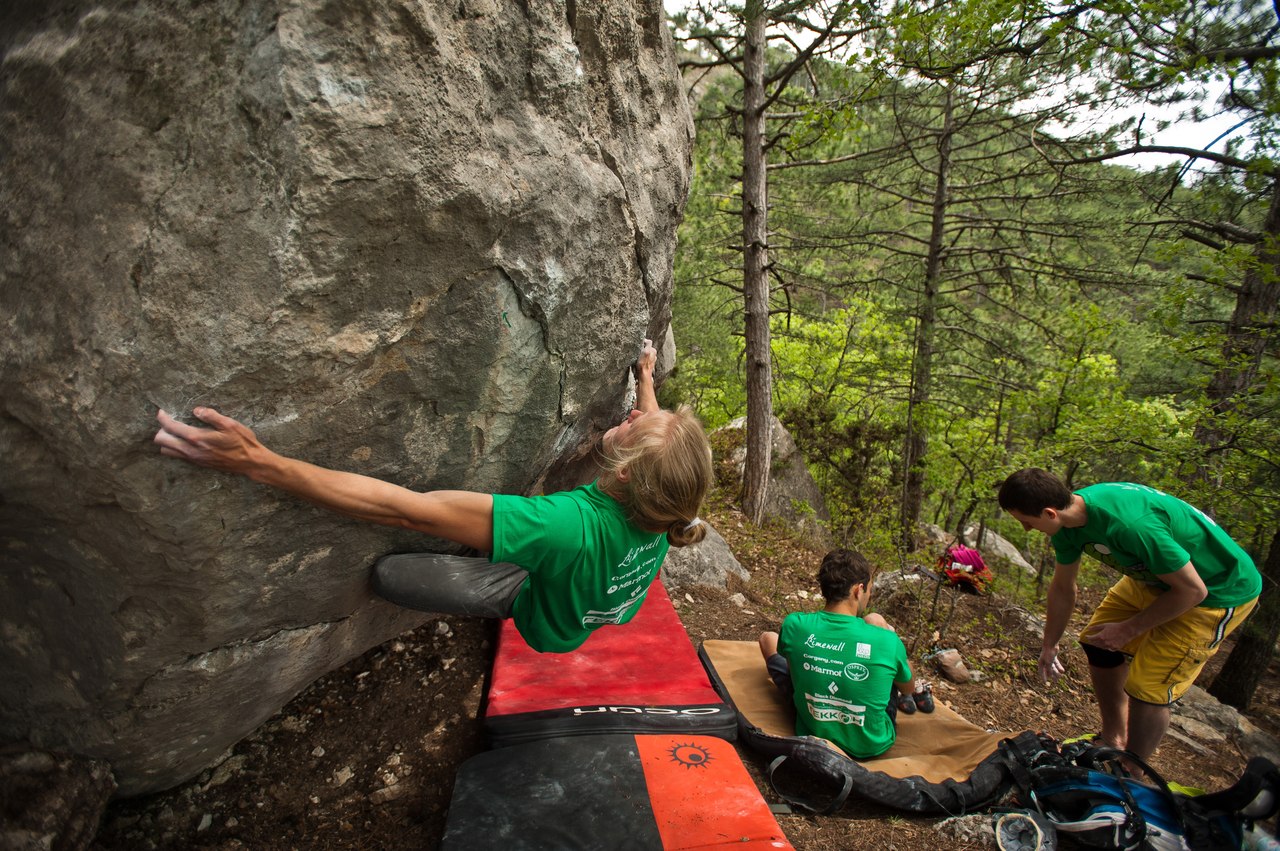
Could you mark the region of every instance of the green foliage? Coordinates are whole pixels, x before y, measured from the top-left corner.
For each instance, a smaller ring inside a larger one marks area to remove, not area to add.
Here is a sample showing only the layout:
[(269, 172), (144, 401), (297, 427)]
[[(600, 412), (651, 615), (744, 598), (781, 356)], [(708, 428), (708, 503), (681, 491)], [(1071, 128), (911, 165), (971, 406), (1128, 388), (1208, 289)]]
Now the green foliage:
[[(781, 93), (771, 127), (770, 254), (773, 275), (775, 410), (795, 436), (829, 502), (836, 537), (890, 553), (904, 492), (904, 445), (912, 429), (925, 434), (923, 516), (951, 530), (982, 518), (1017, 543), (1037, 542), (997, 515), (993, 489), (1010, 470), (1030, 464), (1054, 469), (1079, 486), (1098, 481), (1137, 480), (1164, 488), (1210, 511), (1257, 554), (1280, 518), (1280, 465), (1274, 437), (1280, 406), (1274, 317), (1259, 316), (1251, 350), (1234, 347), (1228, 330), (1242, 280), (1251, 275), (1276, 287), (1275, 264), (1248, 235), (1265, 228), (1272, 170), (1277, 76), (1274, 57), (1232, 63), (1207, 48), (1247, 42), (1266, 16), (1244, 4), (1208, 7), (1170, 0), (1065, 8), (1041, 3), (967, 0), (950, 4), (898, 4), (867, 37), (866, 48), (838, 62), (810, 62), (808, 78)], [(740, 298), (740, 140), (736, 138), (739, 80), (722, 75), (700, 88), (694, 184), (676, 258), (675, 329), (681, 358), (663, 397), (691, 400), (712, 428), (744, 413)], [(1225, 162), (1191, 176), (1180, 168), (1141, 172), (1114, 165), (1044, 166), (1146, 138), (1136, 121), (1120, 132), (1049, 138), (1045, 126), (1068, 127), (1083, 103), (1132, 93), (1171, 102), (1215, 77), (1235, 80), (1241, 101), (1227, 106), (1253, 116), (1246, 169)], [(1224, 404), (1208, 394), (1216, 375), (1249, 375), (1247, 390)], [(936, 207), (944, 127), (950, 142), (945, 207)], [(936, 279), (926, 276), (931, 240), (941, 246)]]

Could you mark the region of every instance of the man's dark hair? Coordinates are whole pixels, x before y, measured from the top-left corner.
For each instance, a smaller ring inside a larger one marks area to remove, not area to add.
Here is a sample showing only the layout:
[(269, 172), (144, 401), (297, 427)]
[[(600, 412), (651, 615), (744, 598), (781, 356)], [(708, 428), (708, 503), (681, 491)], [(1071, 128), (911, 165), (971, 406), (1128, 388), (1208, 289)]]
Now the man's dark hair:
[(835, 603), (849, 598), (852, 588), (857, 585), (864, 584), (870, 587), (875, 571), (870, 562), (858, 552), (845, 549), (838, 549), (830, 552), (824, 557), (818, 573), (818, 580), (823, 596), (828, 603)]
[(1015, 510), (1025, 515), (1037, 518), (1046, 508), (1065, 509), (1071, 504), (1072, 492), (1056, 475), (1039, 468), (1025, 468), (1010, 475), (1000, 486), (998, 500), (1000, 507), (1006, 510)]

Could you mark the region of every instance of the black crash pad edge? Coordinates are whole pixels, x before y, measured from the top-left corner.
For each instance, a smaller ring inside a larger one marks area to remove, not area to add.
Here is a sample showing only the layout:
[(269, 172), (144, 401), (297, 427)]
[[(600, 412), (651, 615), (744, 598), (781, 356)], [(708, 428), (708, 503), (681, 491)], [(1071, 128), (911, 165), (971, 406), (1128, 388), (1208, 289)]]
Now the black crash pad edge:
[(492, 747), (504, 747), (548, 738), (615, 733), (628, 734), (680, 734), (712, 736), (734, 742), (739, 734), (738, 716), (731, 706), (726, 704), (652, 706), (629, 704), (600, 704), (487, 717), (483, 720), (483, 728)]

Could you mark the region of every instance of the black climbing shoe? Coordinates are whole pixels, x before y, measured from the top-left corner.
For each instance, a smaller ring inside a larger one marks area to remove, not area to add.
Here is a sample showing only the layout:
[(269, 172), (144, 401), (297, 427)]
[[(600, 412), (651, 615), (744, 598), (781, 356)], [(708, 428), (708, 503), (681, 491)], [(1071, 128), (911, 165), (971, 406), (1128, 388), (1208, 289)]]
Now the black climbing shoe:
[(928, 714), (933, 712), (935, 708), (935, 703), (932, 693), (931, 685), (927, 683), (922, 683), (913, 696), (914, 705), (918, 708), (920, 712)]

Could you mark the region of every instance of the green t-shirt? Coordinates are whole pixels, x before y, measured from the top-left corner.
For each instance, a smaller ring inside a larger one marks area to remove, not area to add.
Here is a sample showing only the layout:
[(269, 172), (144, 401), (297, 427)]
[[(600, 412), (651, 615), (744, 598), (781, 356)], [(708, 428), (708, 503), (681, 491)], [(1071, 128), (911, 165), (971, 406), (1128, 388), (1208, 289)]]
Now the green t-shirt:
[(896, 732), (887, 711), (894, 683), (913, 679), (903, 643), (894, 631), (869, 625), (859, 617), (825, 612), (787, 614), (781, 626), (778, 650), (787, 659), (794, 688), (797, 735), (813, 735), (832, 741), (853, 758), (870, 758), (886, 752), (896, 740)]
[(529, 571), (530, 577), (514, 601), (512, 614), (515, 625), (529, 646), (540, 652), (568, 652), (580, 646), (597, 626), (626, 623), (635, 615), (669, 548), (666, 534), (643, 531), (630, 523), (621, 505), (592, 484), (571, 491), (536, 497), (494, 494), (492, 562), (511, 562)]
[(1183, 501), (1147, 486), (1127, 483), (1108, 483), (1089, 486), (1076, 492), (1086, 503), (1086, 525), (1076, 528), (1063, 528), (1051, 538), (1059, 564), (1074, 564), (1084, 552), (1128, 576), (1162, 590), (1169, 588), (1159, 577), (1191, 563), (1209, 592), (1200, 606), (1210, 608), (1229, 608), (1252, 601), (1261, 592), (1261, 576), (1250, 556), (1210, 518)]

